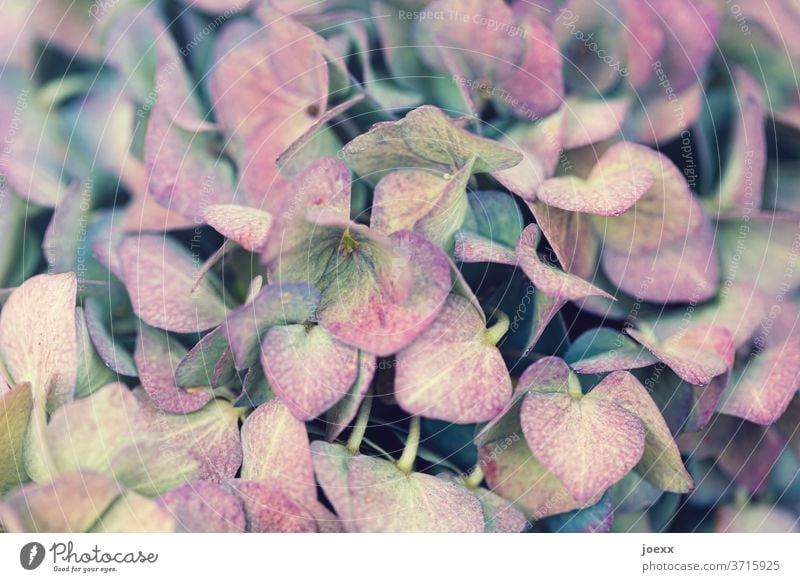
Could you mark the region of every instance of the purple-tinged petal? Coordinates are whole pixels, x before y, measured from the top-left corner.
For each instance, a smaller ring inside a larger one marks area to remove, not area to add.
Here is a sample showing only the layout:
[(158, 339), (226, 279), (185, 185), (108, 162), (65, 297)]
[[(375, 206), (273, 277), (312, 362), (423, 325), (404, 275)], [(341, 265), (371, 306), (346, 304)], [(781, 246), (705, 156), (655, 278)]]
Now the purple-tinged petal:
[[(691, 128), (699, 117), (706, 100), (706, 93), (703, 85), (699, 83), (690, 87), (681, 93), (671, 93), (676, 96), (670, 100), (666, 97), (657, 96), (643, 103), (636, 101), (630, 109), (626, 117), (625, 134), (626, 139), (647, 144), (660, 144), (667, 143)], [(653, 74), (657, 76), (663, 75), (663, 69), (657, 68)], [(676, 115), (676, 111), (682, 111), (685, 115)], [(659, 92), (664, 90), (659, 87)]]
[(356, 416), (359, 408), (371, 384), (377, 369), (377, 358), (359, 350), (359, 364), (358, 375), (347, 393), (339, 402), (329, 409), (325, 417), (326, 425), (326, 440), (332, 442), (340, 435)]
[(557, 267), (545, 263), (538, 255), (536, 248), (539, 238), (540, 232), (537, 226), (532, 224), (525, 228), (517, 244), (516, 254), (521, 268), (539, 290), (552, 297), (564, 300), (575, 300), (595, 295), (612, 299), (612, 296), (588, 282), (575, 275), (562, 271)]
[(263, 210), (232, 204), (213, 204), (205, 208), (204, 215), (205, 221), (216, 230), (228, 238), (232, 240), (250, 252), (258, 253), (263, 249), (272, 220), (272, 216)]
[(664, 49), (658, 62), (667, 73), (670, 83), (678, 93), (702, 80), (704, 70), (716, 46), (716, 36), (719, 26), (719, 18), (717, 10), (711, 3), (698, 3), (691, 0), (654, 0), (651, 4), (653, 10), (661, 20), (666, 31)]
[(0, 387), (0, 495), (26, 481), (27, 477), (24, 466), (24, 449), (25, 435), (32, 408), (32, 395), (30, 383), (23, 383), (5, 393)]
[(304, 424), (293, 416), (287, 406), (275, 399), (260, 406), (248, 417), (242, 428), (242, 438), (243, 460), (241, 472), (242, 479), (267, 483), (291, 493), (297, 500), (316, 500), (316, 489), (307, 432)]
[[(656, 303), (699, 303), (712, 298), (716, 295), (719, 284), (720, 267), (715, 244), (715, 231), (707, 220), (699, 228), (682, 239), (663, 246), (651, 252), (634, 253), (616, 249), (610, 246), (602, 252), (602, 266), (610, 281), (619, 289), (632, 296)], [(641, 281), (648, 281), (644, 286)]]
[(306, 283), (273, 283), (263, 288), (252, 301), (231, 311), (225, 322), (223, 328), (233, 353), (235, 364), (238, 370), (246, 369), (258, 363), (263, 340), (269, 328), (278, 325), (306, 322), (315, 314), (320, 296)]
[(408, 532), (471, 533), (483, 532), (484, 527), (483, 512), (479, 501), (464, 487), (429, 475), (418, 473), (406, 474), (389, 461), (372, 457), (356, 456), (349, 462), (348, 486), (355, 524), (359, 532), (402, 533)]
[(437, 178), (427, 173), (418, 171), (404, 171), (394, 172), (384, 177), (376, 187), (370, 224), (373, 229), (387, 235), (402, 230), (414, 230), (445, 249), (450, 246), (453, 234), (462, 226), (470, 210), (467, 194), (467, 185), (474, 164), (470, 161), (453, 175), (446, 178)]
[(233, 494), (241, 500), (245, 511), (248, 532), (257, 533), (316, 533), (318, 529), (316, 521), (310, 512), (299, 502), (272, 484), (237, 479), (227, 482)]
[(545, 181), (537, 191), (537, 198), (548, 205), (565, 210), (587, 213), (604, 216), (618, 216), (626, 212), (632, 207), (653, 187), (655, 182), (654, 173), (645, 166), (641, 166), (638, 160), (644, 148), (623, 141), (610, 147), (600, 158), (585, 181), (577, 177), (571, 176), (555, 178)]
[(683, 239), (700, 227), (703, 220), (703, 210), (689, 188), (682, 172), (663, 154), (641, 145), (627, 143), (619, 146), (612, 146), (612, 150), (622, 151), (631, 168), (636, 168), (638, 172), (649, 172), (654, 178), (653, 184), (628, 211), (618, 216), (608, 217), (592, 216), (596, 231), (604, 238), (606, 246), (623, 252), (636, 253), (655, 250), (664, 245)]
[(192, 533), (239, 533), (244, 531), (246, 526), (244, 509), (241, 502), (237, 498), (217, 484), (203, 481), (195, 481), (170, 490), (159, 497), (157, 501), (172, 515), (181, 530)]
[(401, 231), (390, 236), (391, 256), (381, 257), (383, 265), (373, 262), (372, 272), (366, 269), (361, 273), (351, 272), (346, 280), (339, 279), (324, 293), (319, 315), (321, 325), (339, 340), (378, 356), (387, 356), (400, 350), (421, 334), (435, 318), (442, 306), (450, 288), (450, 267), (447, 258), (440, 249), (419, 235), (409, 231)]
[(119, 248), (124, 280), (136, 315), (149, 325), (161, 329), (182, 333), (200, 332), (215, 327), (221, 323), (228, 311), (208, 275), (194, 290), (195, 282), (193, 276), (197, 264), (189, 252), (176, 242), (164, 236), (152, 235), (141, 235), (125, 239)]
[(658, 407), (642, 384), (630, 372), (621, 371), (610, 374), (589, 393), (598, 398), (605, 398), (617, 405), (621, 406), (640, 420), (645, 430), (645, 444), (644, 453), (636, 468), (644, 478), (663, 490), (681, 493), (689, 492), (695, 484), (682, 463), (679, 450), (665, 421)]
[(511, 379), (500, 352), (488, 337), (484, 320), (468, 300), (456, 295), (450, 295), (436, 319), (416, 340), (398, 353), (395, 380), (395, 398), (402, 409), (411, 414), (459, 423), (483, 422), (492, 419), (502, 410), (512, 393)]
[(657, 12), (648, 5), (635, 0), (621, 0), (620, 5), (625, 26), (624, 33), (627, 37), (628, 76), (632, 86), (638, 87), (647, 83), (652, 77), (652, 65), (654, 61), (662, 52), (665, 39), (665, 31), (662, 27), (662, 21)]
[(522, 34), (527, 43), (525, 55), (519, 68), (515, 69), (511, 77), (500, 83), (508, 95), (496, 101), (502, 106), (508, 104), (518, 118), (531, 121), (550, 114), (557, 110), (562, 105), (564, 98), (564, 86), (562, 56), (552, 32), (545, 24), (534, 18), (528, 17), (518, 25), (524, 31)]
[(193, 387), (185, 389), (179, 388), (176, 384), (175, 371), (186, 353), (185, 349), (175, 340), (170, 338), (166, 332), (141, 325), (139, 331), (134, 357), (143, 387), (156, 406), (168, 413), (182, 414), (197, 411), (207, 404), (213, 396), (209, 388)]
[(714, 325), (697, 325), (679, 331), (660, 342), (630, 328), (626, 328), (627, 333), (645, 347), (686, 381), (695, 385), (706, 385), (715, 377), (723, 374), (732, 367), (735, 350), (731, 333), (725, 328)]
[[(564, 131), (563, 148), (568, 149), (576, 149), (613, 138), (621, 134), (624, 121), (630, 105), (630, 98), (624, 97), (615, 99), (601, 100), (591, 100), (580, 98), (571, 98), (566, 101), (564, 108), (565, 127)], [(635, 168), (629, 168), (629, 172), (634, 176)]]
[(493, 177), (509, 190), (524, 200), (532, 202), (536, 200), (536, 192), (542, 182), (554, 174), (559, 160), (562, 156), (562, 144), (564, 137), (565, 118), (563, 112), (559, 111), (533, 124), (519, 124), (510, 128), (500, 139), (501, 143), (519, 150), (523, 156), (522, 162), (513, 167), (491, 173)]
[(536, 202), (529, 205), (538, 225), (554, 252), (559, 262), (566, 271), (585, 279), (593, 278), (596, 271), (600, 247), (597, 237), (594, 232), (588, 216), (551, 207), (540, 202)]
[(564, 366), (555, 368), (562, 372), (543, 384), (535, 383), (524, 398), (520, 414), (521, 423), (525, 438), (534, 456), (561, 481), (574, 499), (584, 502), (595, 498), (627, 474), (641, 460), (645, 445), (645, 430), (640, 420), (623, 407), (596, 395), (580, 396), (577, 378), (566, 369), (567, 374), (563, 375)]
[(800, 338), (794, 337), (781, 344), (775, 345), (756, 355), (746, 366), (740, 375), (734, 378), (721, 400), (720, 412), (748, 420), (757, 424), (770, 425), (777, 421), (786, 410), (792, 398), (800, 388)]
[(514, 250), (502, 244), (486, 238), (479, 234), (464, 230), (456, 232), (455, 237), (454, 255), (460, 261), (467, 263), (484, 262), (502, 264), (512, 266), (516, 266), (517, 262)]
[(311, 445), (312, 461), (316, 478), (346, 531), (351, 532), (357, 531), (356, 524), (354, 520), (352, 506), (348, 484), (348, 478), (349, 464), (354, 455), (341, 445), (328, 443), (323, 441), (314, 441)]
[(119, 484), (109, 477), (88, 471), (66, 473), (45, 484), (29, 484), (5, 496), (0, 502), (0, 520), (5, 530), (11, 533), (81, 533), (86, 531), (93, 525), (120, 494), (121, 490)]
[(486, 489), (480, 487), (472, 491), (480, 502), (483, 510), (485, 525), (485, 533), (518, 533), (522, 531), (527, 527), (528, 523), (522, 511), (513, 504), (502, 497)]
[(239, 433), (238, 423), (240, 411), (227, 402), (219, 399), (213, 400), (200, 410), (189, 414), (169, 414), (156, 407), (142, 389), (136, 389), (133, 394), (137, 399), (149, 433), (158, 440), (165, 455), (175, 456), (178, 460), (188, 453), (200, 463), (201, 469), (198, 479), (220, 482), (235, 476), (242, 463), (242, 450)]
[[(328, 92), (328, 68), (320, 51), (322, 40), (310, 29), (296, 22), (290, 17), (271, 10), (273, 22), (260, 26), (241, 20), (225, 27), (217, 40), (215, 65), (210, 82), (211, 99), (220, 123), (226, 134), (244, 142), (253, 130), (269, 119), (281, 119), (282, 123), (296, 126), (296, 138), (326, 109)], [(292, 142), (288, 141), (278, 153)]]
[(535, 458), (525, 440), (517, 432), (507, 438), (489, 443), (479, 449), (479, 459), (487, 481), (492, 491), (522, 508), (530, 519), (535, 520), (593, 504), (596, 500), (582, 503), (572, 498), (564, 485)]
[[(435, 13), (456, 15), (452, 18), (439, 18), (421, 19), (415, 23), (415, 46), (428, 47), (420, 51), (420, 56), (433, 69), (459, 75), (469, 80), (484, 80), (496, 82), (512, 77), (525, 57), (526, 47), (525, 38), (510, 8), (501, 0), (436, 0), (427, 6), (426, 10)], [(500, 27), (494, 28), (488, 26), (490, 22), (517, 26), (518, 33), (513, 35)], [(530, 64), (533, 70), (538, 54), (532, 57)]]

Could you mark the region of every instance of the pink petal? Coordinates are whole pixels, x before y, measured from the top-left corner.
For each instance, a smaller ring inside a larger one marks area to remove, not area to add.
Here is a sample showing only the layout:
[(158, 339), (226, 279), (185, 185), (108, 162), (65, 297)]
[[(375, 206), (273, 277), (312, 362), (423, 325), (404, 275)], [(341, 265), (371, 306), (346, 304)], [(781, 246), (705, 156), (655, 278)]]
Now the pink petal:
[(204, 212), (204, 218), (209, 225), (250, 252), (260, 252), (265, 244), (268, 231), (272, 222), (272, 218), (270, 214), (264, 211), (253, 208), (231, 204), (216, 204), (207, 206)]
[(259, 533), (314, 533), (318, 531), (316, 520), (300, 503), (284, 492), (272, 485), (259, 482), (236, 479), (228, 482), (233, 494), (241, 500), (245, 511), (248, 532)]
[(209, 388), (194, 388), (180, 389), (176, 384), (175, 371), (187, 351), (165, 332), (141, 325), (139, 331), (134, 357), (143, 387), (156, 406), (169, 413), (182, 414), (193, 412), (202, 408), (214, 397)]
[(641, 153), (639, 146), (632, 146), (622, 141), (608, 149), (598, 161), (586, 181), (573, 176), (554, 178), (543, 183), (537, 192), (538, 198), (546, 204), (565, 210), (588, 213), (605, 216), (618, 216), (626, 212), (654, 186), (654, 174), (647, 169), (640, 168), (635, 158)]
[(357, 456), (350, 461), (348, 479), (353, 515), (358, 531), (365, 533), (400, 533), (409, 532), (460, 533), (478, 533), (484, 530), (483, 512), (479, 502), (465, 487), (428, 475), (417, 473), (405, 474), (392, 463), (375, 457)]
[(67, 473), (46, 484), (29, 484), (9, 494), (0, 501), (0, 518), (6, 531), (13, 533), (81, 533), (87, 531), (120, 494), (120, 486), (112, 478), (89, 471)]
[(520, 417), (525, 438), (534, 456), (561, 481), (576, 501), (587, 501), (599, 495), (627, 474), (641, 460), (645, 445), (645, 431), (639, 419), (617, 404), (589, 395), (577, 400), (565, 392), (544, 392), (536, 385), (524, 398)]
[(519, 24), (524, 28), (524, 39), (528, 41), (524, 58), (520, 66), (511, 77), (501, 83), (511, 99), (506, 98), (499, 100), (503, 104), (509, 105), (517, 117), (531, 121), (552, 113), (560, 107), (564, 98), (564, 83), (562, 71), (562, 54), (550, 29), (537, 19), (529, 17)]
[(513, 266), (517, 265), (516, 255), (514, 251), (500, 243), (485, 238), (479, 234), (463, 230), (455, 233), (455, 242), (454, 253), (456, 258), (460, 261), (467, 263), (483, 262), (503, 264)]
[(658, 342), (631, 328), (626, 328), (627, 333), (644, 346), (682, 378), (691, 384), (698, 385), (708, 384), (713, 378), (722, 374), (729, 370), (733, 363), (735, 349), (731, 333), (725, 328), (714, 325), (697, 325), (677, 332), (663, 341)]
[(450, 294), (435, 321), (413, 342), (396, 355), (395, 396), (399, 405), (408, 413), (458, 423), (482, 422), (492, 419), (502, 410), (512, 393), (511, 379), (499, 350), (487, 340), (484, 320), (467, 299)]
[(623, 252), (636, 253), (651, 251), (684, 238), (698, 228), (703, 220), (703, 210), (693, 195), (681, 171), (664, 155), (644, 146), (633, 144), (613, 146), (609, 151), (623, 152), (630, 164), (639, 172), (649, 172), (655, 179), (654, 183), (632, 207), (621, 215), (605, 218), (596, 216), (592, 217), (597, 232), (603, 237), (606, 246)]
[(227, 309), (207, 276), (193, 291), (194, 283), (193, 274), (197, 264), (188, 251), (171, 239), (154, 235), (143, 235), (126, 238), (118, 248), (123, 270), (123, 278), (136, 314), (147, 324), (157, 328), (183, 333), (198, 332), (210, 329), (220, 324), (226, 315)]
[(720, 412), (748, 420), (757, 424), (772, 425), (785, 412), (792, 398), (800, 387), (800, 339), (794, 337), (781, 344), (775, 345), (758, 354), (746, 366), (742, 374), (731, 383), (723, 397)]
[[(396, 256), (390, 259), (389, 272), (384, 273), (372, 288), (350, 288), (337, 290), (337, 294), (326, 299), (319, 312), (320, 324), (339, 340), (375, 355), (384, 356), (397, 352), (422, 333), (436, 317), (447, 296), (450, 286), (450, 267), (446, 257), (440, 249), (419, 235), (409, 231), (401, 231), (390, 236)], [(405, 288), (407, 281), (398, 281), (411, 275), (409, 291), (398, 297), (396, 286), (401, 283)]]
[(700, 228), (687, 235), (685, 239), (676, 241), (651, 252), (630, 253), (612, 248), (605, 249), (602, 255), (603, 268), (610, 281), (623, 291), (632, 296), (656, 303), (697, 303), (710, 299), (716, 295), (719, 283), (720, 270), (715, 243), (715, 234), (709, 221), (704, 221)]
[(645, 430), (645, 446), (643, 455), (637, 466), (637, 470), (646, 479), (661, 489), (678, 493), (684, 493), (693, 489), (694, 483), (684, 466), (678, 448), (666, 423), (658, 407), (642, 384), (630, 372), (621, 371), (610, 374), (589, 393), (598, 398), (606, 398), (611, 402), (622, 407), (640, 420)]
[(179, 526), (185, 531), (193, 533), (230, 533), (243, 532), (245, 528), (245, 515), (241, 502), (234, 496), (220, 486), (209, 482), (201, 481), (195, 481), (169, 491), (159, 497), (158, 502), (172, 515)]
[(591, 505), (599, 499), (583, 503), (572, 498), (564, 485), (535, 458), (524, 438), (515, 432), (510, 436), (490, 443), (479, 448), (479, 459), (488, 484), (495, 493), (523, 508), (527, 516), (534, 520)]
[(304, 424), (296, 419), (282, 402), (274, 399), (260, 406), (249, 415), (242, 428), (243, 462), (241, 472), (242, 479), (270, 483), (279, 488), (284, 489), (300, 500), (308, 499), (316, 500), (316, 491), (307, 432)]
[(536, 250), (540, 232), (537, 226), (532, 224), (525, 228), (517, 244), (516, 252), (520, 266), (536, 287), (549, 296), (560, 299), (569, 300), (575, 300), (595, 295), (613, 299), (609, 294), (577, 276), (562, 271), (558, 268), (547, 264), (540, 259)]
[(217, 62), (211, 76), (210, 88), (213, 105), (221, 125), (227, 134), (245, 142), (251, 131), (269, 119), (280, 119), (284, 122), (298, 127), (297, 137), (326, 109), (328, 90), (328, 68), (319, 50), (322, 41), (314, 32), (289, 17), (273, 11), (273, 22), (260, 27), (242, 20), (224, 28), (218, 38), (215, 52)]

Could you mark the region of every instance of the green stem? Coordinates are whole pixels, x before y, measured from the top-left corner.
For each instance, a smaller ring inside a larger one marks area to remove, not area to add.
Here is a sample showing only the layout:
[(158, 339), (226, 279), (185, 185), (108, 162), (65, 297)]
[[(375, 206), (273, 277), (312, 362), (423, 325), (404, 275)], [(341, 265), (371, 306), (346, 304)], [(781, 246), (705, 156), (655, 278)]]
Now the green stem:
[(484, 474), (479, 464), (477, 464), (472, 470), (468, 476), (465, 480), (464, 483), (467, 488), (472, 490), (476, 488), (480, 485), (484, 478)]
[(509, 318), (505, 313), (498, 311), (495, 324), (489, 328), (485, 330), (485, 339), (492, 345), (496, 345), (508, 331), (510, 324)]
[(370, 393), (367, 393), (361, 405), (356, 422), (347, 442), (346, 447), (351, 453), (355, 455), (359, 453), (360, 446), (365, 434), (372, 405), (372, 397)]
[(417, 451), (420, 439), (421, 425), (420, 417), (414, 415), (411, 419), (409, 432), (403, 453), (396, 464), (399, 469), (405, 473), (410, 473), (413, 469), (413, 465), (417, 455)]
[(575, 400), (579, 400), (583, 398), (583, 394), (582, 387), (580, 381), (575, 374), (571, 373), (568, 378), (567, 390), (570, 397)]

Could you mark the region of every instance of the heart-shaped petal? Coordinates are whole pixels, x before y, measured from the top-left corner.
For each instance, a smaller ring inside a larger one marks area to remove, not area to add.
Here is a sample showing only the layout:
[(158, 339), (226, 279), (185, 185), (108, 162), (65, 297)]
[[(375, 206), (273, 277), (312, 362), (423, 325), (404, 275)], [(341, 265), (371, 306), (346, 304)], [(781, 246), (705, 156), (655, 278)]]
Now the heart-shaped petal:
[(277, 325), (306, 322), (315, 314), (319, 300), (319, 294), (306, 283), (274, 283), (261, 289), (253, 300), (231, 311), (223, 328), (234, 356), (236, 368), (240, 370), (249, 368), (258, 362), (264, 337), (270, 328)]
[(399, 405), (410, 414), (461, 423), (489, 421), (502, 409), (512, 392), (511, 380), (500, 352), (488, 336), (484, 320), (468, 300), (456, 295), (450, 295), (435, 321), (411, 344), (396, 355), (395, 396)]
[(375, 184), (389, 172), (402, 169), (425, 169), (442, 174), (453, 174), (471, 159), (476, 158), (473, 173), (493, 172), (513, 167), (522, 160), (522, 155), (516, 151), (490, 140), (473, 135), (457, 126), (444, 112), (434, 106), (423, 106), (412, 111), (403, 119), (397, 122), (384, 122), (376, 124), (366, 133), (346, 144), (342, 151), (345, 159), (361, 177)]
[(358, 351), (337, 340), (321, 327), (317, 325), (296, 324), (273, 327), (268, 331), (261, 350), (261, 363), (267, 378), (274, 391), (298, 419), (305, 421), (318, 417), (346, 395), (358, 375)]
[(602, 257), (603, 268), (610, 281), (623, 291), (633, 296), (656, 303), (702, 302), (713, 297), (717, 292), (720, 271), (715, 242), (715, 233), (709, 221), (704, 221), (700, 228), (689, 234), (685, 238), (663, 246), (654, 251), (636, 254), (611, 248), (605, 248)]
[(310, 512), (300, 503), (273, 485), (259, 482), (236, 479), (229, 481), (228, 485), (235, 496), (242, 502), (245, 512), (248, 532), (259, 533), (316, 533), (318, 529), (316, 521)]
[(586, 180), (573, 176), (553, 178), (544, 182), (537, 191), (537, 198), (548, 205), (564, 210), (587, 213), (604, 216), (618, 216), (626, 212), (654, 186), (654, 174), (638, 162), (638, 158), (641, 154), (640, 146), (634, 146), (625, 142), (621, 142), (611, 147), (602, 155)]
[(523, 432), (534, 456), (561, 481), (574, 499), (583, 502), (595, 498), (628, 473), (641, 459), (645, 445), (645, 431), (640, 420), (621, 406), (592, 394), (582, 397), (579, 388), (573, 385), (578, 382), (563, 362), (556, 369), (558, 376), (546, 384), (533, 386), (525, 397), (520, 414)]
[[(693, 196), (681, 171), (663, 154), (641, 145), (627, 143), (619, 146), (613, 146), (609, 151), (618, 151), (624, 160), (622, 166), (630, 173), (632, 167), (639, 173), (649, 172), (655, 181), (629, 210), (618, 216), (592, 216), (595, 229), (603, 238), (606, 246), (622, 252), (635, 253), (651, 251), (684, 238), (700, 226), (703, 219), (702, 207)], [(637, 187), (645, 183), (645, 178), (637, 178)]]

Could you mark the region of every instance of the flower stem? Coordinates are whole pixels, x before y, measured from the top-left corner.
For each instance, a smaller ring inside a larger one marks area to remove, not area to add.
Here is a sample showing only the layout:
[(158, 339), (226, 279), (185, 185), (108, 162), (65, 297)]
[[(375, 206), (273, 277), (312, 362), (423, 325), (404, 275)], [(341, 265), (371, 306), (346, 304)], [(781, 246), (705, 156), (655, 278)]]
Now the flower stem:
[(372, 398), (370, 393), (367, 393), (361, 405), (356, 422), (345, 447), (354, 455), (359, 453), (360, 446), (365, 434), (372, 405)]
[(420, 438), (421, 426), (420, 417), (414, 415), (411, 419), (409, 432), (403, 452), (396, 464), (399, 469), (405, 473), (411, 473), (416, 456)]
[(509, 318), (505, 313), (498, 311), (495, 324), (489, 328), (485, 330), (485, 339), (492, 345), (496, 345), (508, 331), (510, 324)]
[(467, 488), (472, 490), (476, 488), (480, 485), (484, 478), (484, 474), (480, 466), (480, 464), (476, 464), (470, 473), (464, 481), (464, 483)]

